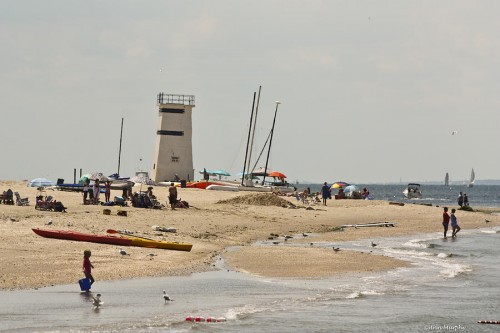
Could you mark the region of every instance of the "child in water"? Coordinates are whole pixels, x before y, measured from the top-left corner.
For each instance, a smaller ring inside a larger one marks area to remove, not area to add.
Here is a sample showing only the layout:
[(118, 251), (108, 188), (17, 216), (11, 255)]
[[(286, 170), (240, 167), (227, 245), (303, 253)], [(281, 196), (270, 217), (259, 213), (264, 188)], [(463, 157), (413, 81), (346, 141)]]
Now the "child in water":
[(84, 276), (90, 280), (91, 287), (94, 282), (95, 281), (91, 273), (92, 268), (94, 268), (90, 261), (91, 252), (90, 250), (86, 250), (84, 251), (83, 268), (83, 273), (86, 275)]
[(455, 238), (457, 233), (461, 230), (461, 229), (458, 224), (457, 219), (455, 215), (455, 209), (452, 209), (450, 218), (451, 222), (452, 232), (452, 238)]

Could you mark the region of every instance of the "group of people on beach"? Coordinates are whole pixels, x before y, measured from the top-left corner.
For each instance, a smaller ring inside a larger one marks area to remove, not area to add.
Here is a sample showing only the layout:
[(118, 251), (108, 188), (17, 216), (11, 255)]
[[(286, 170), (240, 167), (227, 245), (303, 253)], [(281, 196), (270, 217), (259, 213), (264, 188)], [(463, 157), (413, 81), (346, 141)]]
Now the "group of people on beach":
[(452, 232), (452, 238), (455, 238), (457, 234), (461, 229), (458, 223), (457, 219), (455, 215), (456, 210), (453, 208), (451, 211), (451, 215), (448, 214), (448, 207), (444, 207), (443, 216), (443, 220), (442, 224), (444, 229), (444, 239), (447, 239), (447, 234), (450, 222), (451, 222)]
[[(83, 204), (85, 205), (90, 203), (93, 204), (99, 204), (100, 188), (100, 179), (95, 179), (92, 189), (90, 189), (90, 179), (85, 179), (83, 186)], [(105, 188), (105, 202), (109, 202), (110, 200), (111, 181), (107, 180), (104, 184)]]

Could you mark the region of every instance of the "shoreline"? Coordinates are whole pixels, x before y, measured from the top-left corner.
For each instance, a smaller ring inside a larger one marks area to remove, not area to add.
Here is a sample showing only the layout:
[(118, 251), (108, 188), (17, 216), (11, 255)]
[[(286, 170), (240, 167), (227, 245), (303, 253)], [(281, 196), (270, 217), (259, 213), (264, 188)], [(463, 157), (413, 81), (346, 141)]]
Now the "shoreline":
[[(48, 212), (35, 210), (33, 201), (38, 191), (34, 188), (28, 188), (24, 182), (0, 182), (1, 190), (11, 189), (30, 199), (30, 206), (16, 206), (0, 205), (0, 243), (2, 264), (0, 268), (0, 290), (26, 289), (74, 283), (84, 276), (81, 271), (83, 250), (92, 249), (93, 275), (97, 282), (145, 277), (178, 276), (212, 270), (217, 256), (222, 255), (227, 266), (235, 270), (265, 277), (302, 278), (314, 279), (338, 274), (383, 271), (404, 266), (405, 262), (384, 256), (345, 250), (335, 253), (324, 248), (269, 246), (255, 246), (254, 242), (267, 240), (271, 234), (286, 235), (309, 233), (310, 237), (291, 239), (291, 243), (312, 242), (338, 242), (381, 237), (389, 237), (441, 231), (442, 208), (409, 204), (402, 206), (391, 205), (385, 201), (369, 200), (328, 200), (328, 206), (311, 206), (312, 210), (238, 203), (240, 198), (251, 193), (211, 191), (194, 189), (179, 189), (179, 197), (189, 202), (191, 208), (172, 211), (168, 209), (157, 210), (128, 207), (82, 205), (81, 193), (58, 191), (46, 191), (67, 207), (67, 213)], [(126, 229), (151, 238), (189, 243), (193, 244), (192, 252), (183, 252), (131, 247), (125, 249), (132, 255), (121, 258), (118, 246), (42, 238), (32, 232), (31, 228), (72, 230), (106, 235), (106, 229)], [(457, 216), (463, 229), (500, 225), (500, 216), (496, 214), (458, 211)], [(346, 224), (356, 224), (386, 221), (397, 223), (394, 227), (346, 228), (339, 232), (339, 227)], [(168, 196), (168, 188), (155, 186), (153, 192), (164, 205)], [(178, 233), (163, 233), (152, 230), (153, 225), (176, 228)], [(117, 210), (127, 210), (128, 216), (116, 216)], [(233, 246), (241, 247), (239, 251), (226, 251)], [(111, 215), (103, 215), (104, 208), (111, 209)], [(295, 204), (294, 198), (278, 197)], [(121, 195), (121, 191), (112, 191), (111, 196)], [(221, 199), (234, 202), (220, 204)], [(149, 253), (156, 254), (150, 260)], [(485, 225), (486, 218), (491, 222)]]

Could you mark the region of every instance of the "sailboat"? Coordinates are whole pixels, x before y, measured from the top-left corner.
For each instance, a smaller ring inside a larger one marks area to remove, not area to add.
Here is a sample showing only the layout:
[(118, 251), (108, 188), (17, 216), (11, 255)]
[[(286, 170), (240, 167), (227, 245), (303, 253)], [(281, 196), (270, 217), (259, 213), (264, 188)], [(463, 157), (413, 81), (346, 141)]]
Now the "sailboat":
[(445, 186), (449, 186), (449, 176), (448, 171), (445, 176), (444, 184)]
[(468, 187), (473, 187), (474, 185), (475, 177), (475, 173), (473, 168), (472, 167), (471, 174), (469, 182)]

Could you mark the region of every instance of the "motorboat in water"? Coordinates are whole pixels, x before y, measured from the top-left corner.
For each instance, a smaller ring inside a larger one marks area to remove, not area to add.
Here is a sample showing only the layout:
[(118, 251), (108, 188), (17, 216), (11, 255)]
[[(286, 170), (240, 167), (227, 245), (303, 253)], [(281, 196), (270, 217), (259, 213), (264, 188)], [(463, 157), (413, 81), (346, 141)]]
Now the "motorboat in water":
[(403, 192), (404, 196), (409, 199), (418, 199), (422, 198), (422, 194), (420, 188), (420, 184), (414, 183), (409, 183)]

